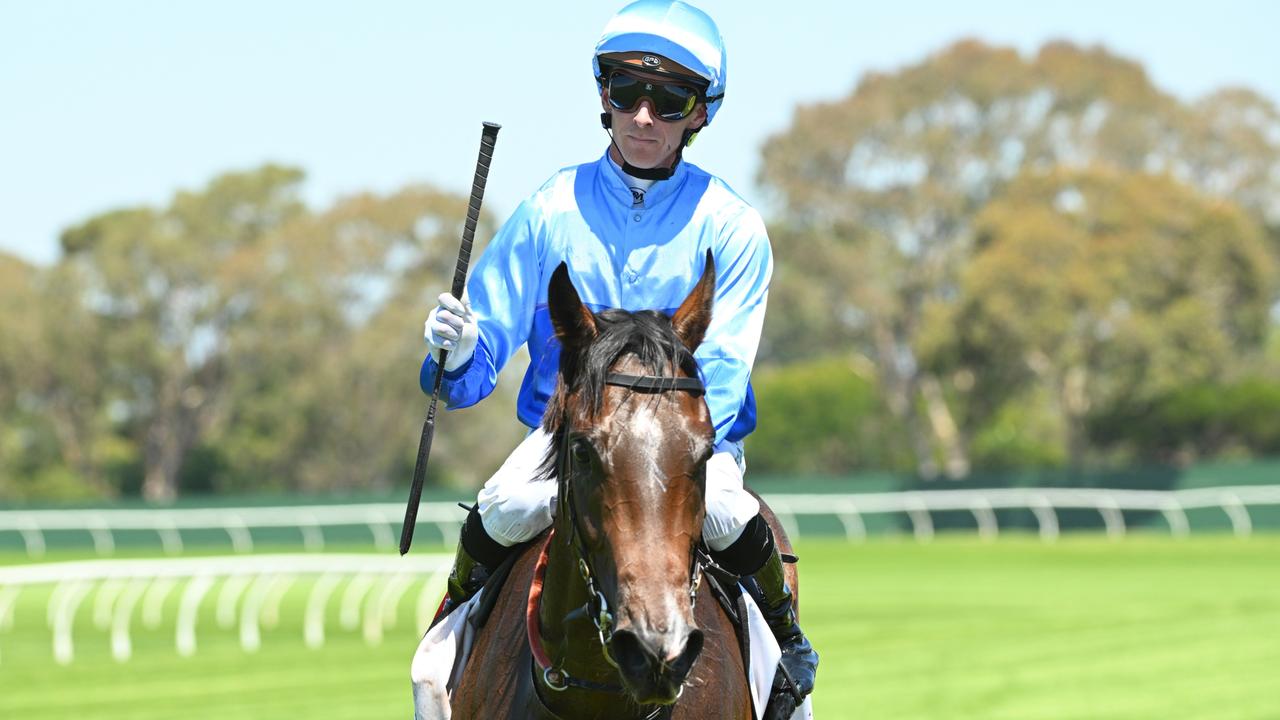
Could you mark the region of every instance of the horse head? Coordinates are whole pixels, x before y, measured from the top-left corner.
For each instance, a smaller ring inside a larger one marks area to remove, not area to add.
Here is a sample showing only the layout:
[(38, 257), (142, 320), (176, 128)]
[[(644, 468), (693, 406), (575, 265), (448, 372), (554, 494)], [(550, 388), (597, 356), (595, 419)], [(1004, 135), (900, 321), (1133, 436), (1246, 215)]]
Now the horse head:
[(607, 658), (616, 665), (626, 690), (640, 703), (674, 703), (704, 643), (693, 617), (694, 555), (701, 536), (704, 515), (705, 467), (713, 452), (714, 432), (693, 355), (710, 323), (716, 272), (709, 251), (702, 277), (672, 317), (656, 311), (630, 312), (612, 309), (595, 314), (581, 302), (564, 263), (554, 273), (547, 293), (550, 315), (561, 346), (561, 382), (545, 419), (553, 435), (560, 487), (557, 524), (565, 523), (577, 546), (589, 587), (593, 585), (610, 615), (600, 633)]

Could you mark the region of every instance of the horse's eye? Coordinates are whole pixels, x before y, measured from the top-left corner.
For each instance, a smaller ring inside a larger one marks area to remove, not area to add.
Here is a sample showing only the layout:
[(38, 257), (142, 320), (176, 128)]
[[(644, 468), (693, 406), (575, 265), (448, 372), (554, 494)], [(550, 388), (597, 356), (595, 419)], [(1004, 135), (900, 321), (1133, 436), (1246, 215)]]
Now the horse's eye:
[(576, 464), (583, 465), (588, 464), (591, 459), (591, 449), (589, 444), (586, 440), (580, 439), (574, 442), (571, 447), (571, 452), (573, 459)]

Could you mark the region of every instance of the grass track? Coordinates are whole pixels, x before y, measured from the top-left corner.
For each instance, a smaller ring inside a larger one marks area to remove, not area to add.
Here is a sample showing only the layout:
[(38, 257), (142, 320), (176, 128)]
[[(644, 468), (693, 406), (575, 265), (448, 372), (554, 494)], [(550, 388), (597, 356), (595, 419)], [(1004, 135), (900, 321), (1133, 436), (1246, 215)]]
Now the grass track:
[[(1203, 537), (1180, 541), (1161, 536), (1132, 536), (1118, 543), (1098, 537), (1066, 537), (1055, 545), (1006, 535), (992, 544), (965, 537), (943, 537), (927, 545), (881, 538), (862, 545), (812, 540), (801, 543), (804, 625), (822, 654), (816, 710), (818, 718), (908, 718), (1026, 720), (1082, 718), (1260, 720), (1280, 717), (1280, 537)], [(307, 584), (301, 581), (286, 595), (280, 626), (264, 630), (261, 651), (244, 655), (234, 630), (215, 629), (211, 599), (205, 601), (197, 656), (180, 659), (173, 650), (172, 621), (177, 592), (166, 603), (165, 626), (146, 631), (134, 614), (134, 658), (123, 665), (110, 659), (108, 634), (92, 628), (88, 601), (77, 616), (76, 661), (66, 668), (53, 664), (44, 616), (47, 590), (23, 592), (12, 629), (0, 630), (0, 718), (223, 718), (335, 720), (349, 718), (405, 718), (410, 712), (407, 683), (408, 659), (418, 639), (412, 628), (412, 593), (401, 602), (399, 623), (378, 647), (367, 647), (357, 631), (338, 630), (336, 602), (331, 603), (328, 641), (321, 651), (306, 650), (301, 641), (301, 612)]]

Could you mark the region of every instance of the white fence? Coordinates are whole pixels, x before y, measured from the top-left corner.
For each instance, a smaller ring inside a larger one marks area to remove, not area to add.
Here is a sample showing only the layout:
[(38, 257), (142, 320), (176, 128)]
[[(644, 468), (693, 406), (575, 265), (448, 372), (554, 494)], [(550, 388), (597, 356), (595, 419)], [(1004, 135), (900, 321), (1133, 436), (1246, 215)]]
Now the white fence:
[[(51, 633), (53, 658), (64, 665), (74, 659), (73, 630), (78, 609), (92, 600), (92, 625), (108, 634), (112, 656), (122, 662), (132, 655), (131, 629), (135, 613), (146, 628), (160, 628), (167, 599), (179, 594), (173, 604), (174, 648), (183, 656), (195, 653), (201, 605), (213, 594), (215, 625), (238, 631), (241, 648), (251, 653), (262, 644), (262, 629), (276, 626), (284, 597), (302, 578), (307, 578), (302, 633), (309, 648), (325, 644), (327, 610), (333, 597), (339, 597), (338, 622), (345, 630), (359, 629), (367, 643), (380, 643), (384, 631), (394, 627), (402, 599), (416, 589), (415, 618), (418, 632), (424, 630), (443, 592), (450, 555), (359, 555), (312, 553), (304, 554), (65, 562), (0, 567), (0, 650), (6, 630), (12, 630), (21, 594), (33, 585), (45, 587), (44, 619)], [(1124, 511), (1159, 512), (1177, 537), (1191, 532), (1186, 511), (1207, 509), (1223, 511), (1237, 536), (1253, 532), (1250, 506), (1280, 505), (1280, 485), (1207, 488), (1175, 491), (1041, 488), (953, 490), (831, 495), (770, 495), (765, 498), (792, 535), (798, 535), (800, 516), (836, 517), (852, 541), (866, 537), (865, 516), (880, 514), (906, 514), (916, 538), (925, 542), (934, 536), (933, 512), (971, 512), (981, 536), (991, 538), (999, 533), (997, 509), (1029, 509), (1035, 516), (1041, 538), (1053, 541), (1059, 534), (1058, 511), (1088, 509), (1098, 512), (1109, 536), (1125, 535)], [(101, 554), (114, 550), (113, 533), (123, 530), (156, 531), (168, 553), (182, 550), (181, 530), (222, 528), (238, 552), (252, 551), (251, 528), (298, 527), (309, 550), (324, 547), (323, 527), (367, 525), (379, 546), (392, 548), (404, 506), (383, 504), (179, 510), (0, 511), (0, 529), (20, 532), (31, 555), (44, 551), (44, 533), (53, 530), (87, 531)], [(452, 503), (429, 503), (420, 508), (419, 520), (437, 524), (445, 538), (451, 538), (465, 515)]]
[[(114, 533), (118, 531), (150, 531), (156, 533), (166, 553), (177, 554), (183, 550), (182, 530), (222, 530), (227, 534), (236, 553), (253, 551), (252, 529), (297, 528), (301, 533), (306, 550), (321, 551), (325, 546), (324, 527), (367, 526), (377, 547), (386, 551), (394, 548), (406, 507), (400, 503), (372, 503), (365, 504), (222, 508), (117, 510), (111, 509), (0, 511), (0, 530), (20, 533), (29, 556), (38, 557), (44, 553), (46, 531), (81, 531), (88, 532), (99, 555), (111, 555), (115, 546)], [(466, 514), (453, 502), (422, 503), (418, 515), (418, 525), (435, 524), (444, 538), (452, 542)]]
[(318, 648), (324, 645), (326, 615), (331, 597), (341, 590), (338, 620), (344, 630), (360, 629), (367, 644), (380, 644), (384, 631), (395, 627), (401, 599), (419, 584), (415, 605), (416, 633), (424, 632), (444, 592), (445, 579), (452, 559), (449, 555), (390, 556), (350, 554), (293, 554), (134, 560), (99, 560), (0, 567), (0, 630), (12, 630), (21, 593), (30, 586), (54, 586), (45, 603), (45, 620), (51, 633), (53, 658), (63, 666), (74, 660), (73, 631), (78, 608), (92, 595), (92, 624), (108, 634), (112, 657), (122, 662), (132, 657), (131, 627), (135, 610), (145, 628), (160, 628), (167, 599), (181, 587), (173, 621), (176, 652), (185, 657), (195, 653), (201, 605), (216, 587), (215, 624), (224, 629), (238, 628), (240, 646), (247, 652), (255, 652), (262, 644), (262, 629), (277, 625), (284, 596), (301, 576), (315, 576), (306, 596), (302, 637), (308, 647)]
[(996, 509), (1029, 509), (1035, 516), (1040, 537), (1051, 542), (1059, 536), (1058, 509), (1090, 509), (1099, 512), (1109, 536), (1122, 537), (1126, 531), (1123, 511), (1152, 511), (1162, 513), (1173, 535), (1182, 537), (1190, 532), (1186, 510), (1220, 507), (1230, 521), (1236, 536), (1248, 536), (1254, 530), (1248, 506), (1280, 505), (1280, 485), (1266, 486), (1236, 486), (1163, 491), (1069, 488), (998, 488), (963, 490), (942, 490), (840, 495), (770, 495), (765, 498), (790, 534), (798, 534), (797, 517), (801, 515), (834, 516), (839, 519), (849, 540), (860, 540), (866, 536), (863, 515), (888, 513), (907, 514), (916, 538), (925, 542), (935, 534), (931, 513), (945, 511), (967, 511), (974, 516), (980, 536), (995, 537), (999, 532)]
[[(1249, 506), (1280, 504), (1280, 485), (1222, 487), (1169, 491), (1045, 488), (1005, 488), (853, 494), (768, 495), (764, 497), (792, 536), (799, 535), (799, 515), (838, 517), (849, 539), (861, 539), (866, 533), (863, 515), (901, 512), (909, 517), (916, 537), (926, 541), (934, 532), (931, 512), (966, 510), (974, 515), (980, 535), (991, 538), (999, 532), (996, 509), (1030, 509), (1038, 521), (1040, 535), (1050, 541), (1058, 536), (1058, 509), (1094, 509), (1100, 514), (1110, 535), (1119, 536), (1127, 532), (1122, 511), (1154, 511), (1163, 513), (1173, 534), (1186, 535), (1190, 530), (1185, 510), (1220, 507), (1237, 535), (1245, 536), (1253, 532)], [(378, 548), (391, 550), (403, 518), (404, 506), (399, 503), (190, 509), (0, 511), (0, 530), (20, 533), (28, 554), (34, 557), (44, 553), (46, 532), (71, 530), (88, 532), (99, 555), (110, 555), (115, 545), (113, 533), (127, 530), (156, 532), (166, 552), (174, 555), (183, 549), (182, 530), (219, 529), (226, 532), (236, 552), (250, 552), (253, 547), (251, 529), (298, 528), (307, 550), (324, 549), (324, 527), (367, 525)], [(447, 542), (451, 542), (466, 515), (454, 503), (423, 503), (418, 514), (419, 524), (434, 524)]]

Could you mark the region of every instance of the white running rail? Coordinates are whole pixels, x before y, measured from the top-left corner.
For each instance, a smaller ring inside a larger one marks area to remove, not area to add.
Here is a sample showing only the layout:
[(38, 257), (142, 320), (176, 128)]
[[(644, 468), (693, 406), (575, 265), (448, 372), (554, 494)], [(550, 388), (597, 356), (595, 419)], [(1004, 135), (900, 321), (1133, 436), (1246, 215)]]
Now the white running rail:
[[(44, 534), (49, 531), (81, 531), (89, 533), (99, 555), (110, 555), (115, 549), (114, 531), (150, 531), (156, 533), (166, 554), (179, 554), (183, 549), (182, 530), (212, 529), (225, 531), (235, 552), (247, 553), (253, 550), (252, 529), (298, 528), (306, 550), (321, 551), (326, 543), (322, 527), (367, 526), (378, 550), (392, 550), (396, 545), (396, 535), (404, 518), (404, 505), (400, 503), (369, 503), (365, 504), (221, 508), (120, 510), (111, 509), (0, 511), (0, 533), (7, 531), (20, 533), (28, 556), (38, 557), (44, 554), (46, 544)], [(452, 542), (466, 516), (455, 502), (422, 503), (418, 516), (419, 523), (434, 523), (447, 543)]]
[(934, 535), (931, 513), (942, 511), (969, 511), (975, 519), (980, 537), (994, 538), (999, 532), (995, 509), (1030, 509), (1036, 518), (1040, 537), (1050, 542), (1059, 536), (1057, 511), (1065, 509), (1092, 509), (1099, 513), (1109, 536), (1120, 537), (1127, 531), (1122, 511), (1152, 511), (1162, 513), (1173, 535), (1184, 536), (1191, 532), (1185, 511), (1194, 509), (1219, 508), (1227, 515), (1236, 536), (1248, 536), (1254, 528), (1247, 507), (1263, 505), (1280, 505), (1280, 485), (1264, 486), (1231, 486), (1165, 491), (1124, 490), (1093, 488), (1005, 488), (915, 491), (835, 495), (805, 494), (775, 494), (764, 497), (790, 535), (798, 535), (797, 517), (803, 515), (834, 516), (840, 520), (849, 539), (861, 540), (866, 534), (863, 516), (870, 514), (901, 513), (909, 516), (915, 537), (925, 542)]
[[(262, 645), (262, 629), (277, 626), (284, 597), (300, 578), (309, 576), (303, 621), (303, 642), (312, 649), (324, 646), (327, 608), (335, 591), (346, 585), (340, 613), (344, 630), (359, 629), (367, 644), (380, 644), (385, 630), (395, 627), (401, 599), (416, 585), (415, 618), (417, 635), (425, 631), (442, 596), (452, 557), (444, 554), (407, 556), (316, 553), (64, 562), (0, 567), (0, 631), (13, 629), (20, 593), (33, 586), (53, 586), (45, 604), (45, 621), (51, 633), (52, 655), (60, 665), (71, 664), (75, 653), (73, 634), (78, 608), (92, 595), (92, 626), (108, 633), (112, 658), (122, 663), (132, 656), (131, 620), (138, 615), (144, 627), (153, 629), (162, 626), (166, 597), (176, 593), (177, 600), (171, 604), (175, 649), (183, 657), (196, 653), (199, 610), (217, 586), (214, 624), (237, 632), (242, 650), (255, 653)], [(31, 619), (17, 618), (25, 627)]]
[[(996, 509), (1029, 509), (1037, 519), (1040, 535), (1050, 541), (1059, 534), (1058, 509), (1093, 509), (1099, 513), (1110, 536), (1121, 536), (1126, 532), (1123, 511), (1155, 511), (1163, 513), (1173, 534), (1181, 536), (1191, 532), (1185, 510), (1220, 507), (1237, 535), (1246, 536), (1253, 531), (1250, 506), (1280, 504), (1280, 485), (1262, 486), (1233, 486), (1164, 491), (1069, 488), (1007, 488), (913, 491), (858, 494), (771, 494), (764, 497), (792, 536), (799, 536), (798, 517), (802, 515), (838, 517), (849, 539), (861, 539), (866, 533), (863, 515), (897, 512), (909, 516), (915, 536), (923, 541), (933, 536), (932, 512), (958, 510), (972, 512), (982, 537), (994, 537), (999, 532)], [(183, 548), (181, 530), (220, 529), (226, 532), (236, 553), (253, 550), (252, 529), (299, 528), (306, 550), (323, 550), (325, 527), (366, 525), (378, 549), (391, 550), (405, 510), (401, 503), (190, 509), (0, 511), (0, 530), (20, 533), (29, 556), (41, 556), (45, 548), (45, 531), (70, 530), (89, 533), (99, 555), (109, 555), (115, 548), (114, 532), (125, 530), (154, 531), (168, 554), (178, 554)], [(454, 503), (434, 502), (421, 504), (418, 521), (436, 524), (446, 543), (451, 543), (466, 515)]]

